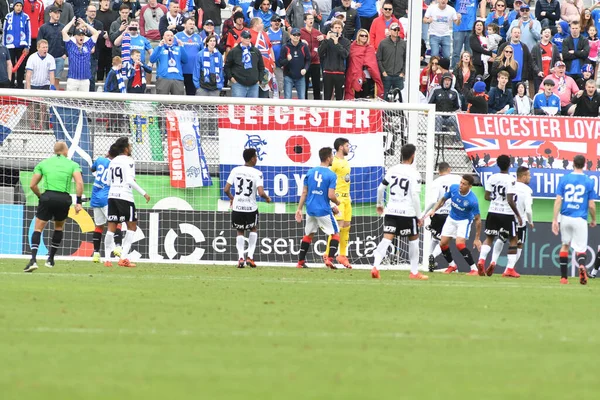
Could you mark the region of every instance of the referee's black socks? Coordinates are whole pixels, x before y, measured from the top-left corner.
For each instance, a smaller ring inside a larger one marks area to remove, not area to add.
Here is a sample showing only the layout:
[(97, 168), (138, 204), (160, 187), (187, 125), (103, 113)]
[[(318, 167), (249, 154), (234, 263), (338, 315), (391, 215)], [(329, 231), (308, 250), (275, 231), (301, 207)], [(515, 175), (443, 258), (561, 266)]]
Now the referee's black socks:
[(49, 259), (53, 260), (63, 238), (63, 231), (61, 230), (54, 230), (52, 238), (49, 253)]
[(32, 261), (36, 261), (37, 254), (39, 246), (41, 239), (41, 232), (34, 231), (32, 235), (31, 242)]

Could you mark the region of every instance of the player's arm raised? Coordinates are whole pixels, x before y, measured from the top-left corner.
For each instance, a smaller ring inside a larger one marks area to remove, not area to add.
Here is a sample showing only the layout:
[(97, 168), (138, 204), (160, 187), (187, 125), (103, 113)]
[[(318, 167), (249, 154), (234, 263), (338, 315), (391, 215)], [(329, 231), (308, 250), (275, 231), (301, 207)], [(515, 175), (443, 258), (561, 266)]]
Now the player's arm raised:
[(295, 218), (298, 223), (302, 223), (302, 213), (303, 209), (308, 193), (308, 188), (305, 181), (305, 184), (299, 201), (297, 210), (295, 214)]
[(553, 216), (552, 227), (552, 232), (556, 235), (560, 234), (559, 233), (559, 228), (558, 217), (561, 209), (562, 203), (562, 196), (557, 194), (554, 204)]

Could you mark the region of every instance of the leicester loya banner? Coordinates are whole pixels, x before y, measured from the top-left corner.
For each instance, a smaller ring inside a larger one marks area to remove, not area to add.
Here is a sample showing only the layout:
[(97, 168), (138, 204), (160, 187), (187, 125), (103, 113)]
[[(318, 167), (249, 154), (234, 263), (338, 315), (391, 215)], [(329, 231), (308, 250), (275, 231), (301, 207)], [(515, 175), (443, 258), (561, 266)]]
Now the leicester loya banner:
[(553, 198), (560, 177), (573, 171), (572, 160), (577, 154), (585, 155), (587, 162), (585, 167), (586, 173), (595, 181), (598, 192), (600, 180), (600, 118), (581, 118), (484, 114), (457, 114), (460, 135), (467, 153), (483, 184), (489, 176), (498, 171), (495, 159), (500, 155), (505, 154), (511, 157), (511, 172), (515, 172), (519, 166), (527, 166), (531, 171), (531, 185), (534, 197)]

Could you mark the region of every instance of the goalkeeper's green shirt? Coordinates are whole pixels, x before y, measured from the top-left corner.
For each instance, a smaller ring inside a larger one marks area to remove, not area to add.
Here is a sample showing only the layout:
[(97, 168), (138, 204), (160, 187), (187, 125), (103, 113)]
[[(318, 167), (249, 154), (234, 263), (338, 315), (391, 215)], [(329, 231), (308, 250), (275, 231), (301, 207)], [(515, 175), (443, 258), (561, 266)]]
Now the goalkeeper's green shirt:
[(72, 178), (74, 172), (82, 172), (79, 164), (69, 159), (62, 155), (55, 155), (40, 162), (34, 169), (34, 174), (40, 174), (43, 178), (43, 188), (46, 190), (68, 193), (70, 191)]

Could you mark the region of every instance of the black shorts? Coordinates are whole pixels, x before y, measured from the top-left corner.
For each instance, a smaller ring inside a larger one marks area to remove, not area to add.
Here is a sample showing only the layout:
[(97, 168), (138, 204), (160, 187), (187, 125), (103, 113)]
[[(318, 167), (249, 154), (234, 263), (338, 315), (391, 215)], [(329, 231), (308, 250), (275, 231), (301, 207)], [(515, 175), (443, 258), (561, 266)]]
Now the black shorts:
[(489, 236), (497, 236), (503, 239), (511, 238), (517, 235), (516, 223), (514, 215), (500, 214), (489, 212), (486, 221), (486, 225), (485, 234)]
[(118, 223), (127, 222), (133, 222), (137, 221), (137, 211), (133, 202), (125, 201), (127, 200), (108, 198), (108, 222)]
[(524, 243), (526, 239), (527, 230), (527, 226), (525, 224), (525, 226), (517, 228), (517, 232), (518, 244), (524, 244)]
[(232, 226), (237, 230), (251, 230), (257, 227), (258, 221), (258, 216), (259, 214), (257, 209), (256, 211), (248, 212), (232, 211)]
[(441, 238), (441, 233), (444, 225), (448, 216), (448, 214), (434, 214), (431, 218), (429, 229), (431, 231), (432, 235), (435, 239), (440, 240)]
[(39, 220), (46, 221), (54, 220), (57, 221), (63, 221), (67, 219), (70, 207), (71, 207), (72, 201), (71, 195), (67, 193), (48, 190), (41, 195), (37, 209), (36, 216)]
[(418, 235), (418, 221), (417, 217), (408, 217), (392, 215), (386, 215), (384, 218), (384, 226), (383, 230), (384, 234), (386, 233), (390, 233), (395, 235), (404, 237)]

